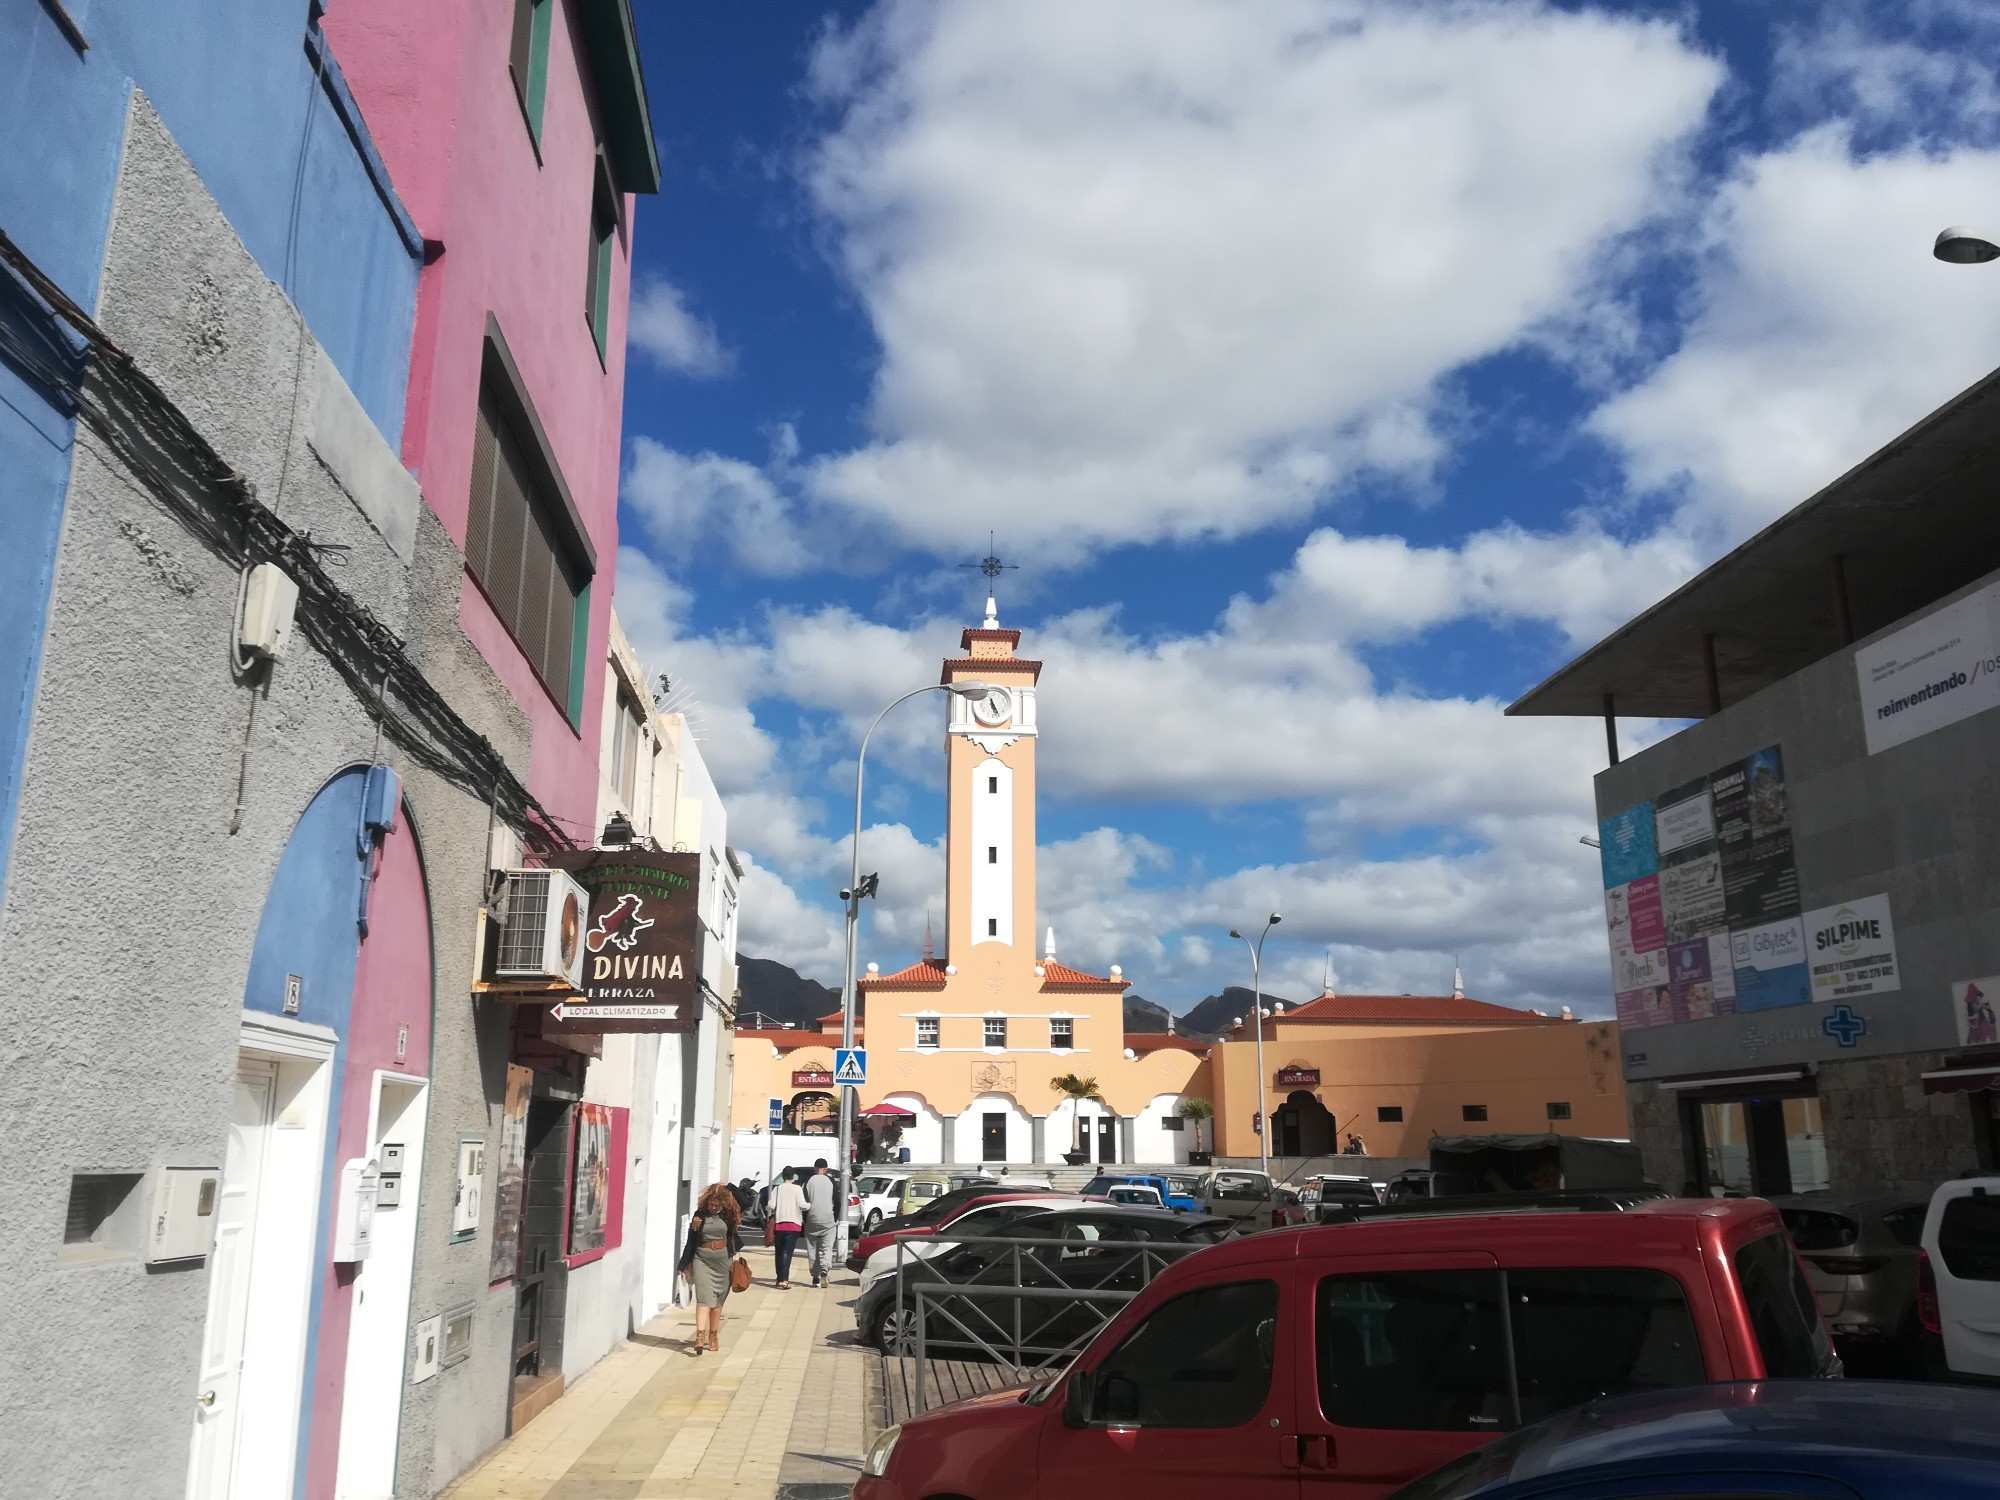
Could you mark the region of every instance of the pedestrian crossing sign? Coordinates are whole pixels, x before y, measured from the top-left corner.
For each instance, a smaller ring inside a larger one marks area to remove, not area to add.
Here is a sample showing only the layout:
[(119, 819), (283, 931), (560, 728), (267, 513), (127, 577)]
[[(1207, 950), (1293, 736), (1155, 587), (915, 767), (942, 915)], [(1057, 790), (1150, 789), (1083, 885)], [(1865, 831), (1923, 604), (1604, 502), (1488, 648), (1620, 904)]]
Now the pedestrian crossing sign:
[(841, 1085), (858, 1086), (866, 1083), (866, 1048), (836, 1048), (835, 1053), (834, 1082)]

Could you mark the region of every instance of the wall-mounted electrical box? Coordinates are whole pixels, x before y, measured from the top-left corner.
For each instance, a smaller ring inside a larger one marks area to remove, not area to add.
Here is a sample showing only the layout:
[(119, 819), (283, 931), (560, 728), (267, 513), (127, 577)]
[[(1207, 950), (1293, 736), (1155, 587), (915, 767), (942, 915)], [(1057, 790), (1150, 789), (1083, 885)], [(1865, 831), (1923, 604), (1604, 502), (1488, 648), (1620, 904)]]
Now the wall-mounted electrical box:
[(380, 1175), (376, 1162), (356, 1158), (342, 1165), (337, 1190), (334, 1239), (330, 1260), (340, 1263), (352, 1263), (368, 1259), (371, 1253), (373, 1221)]
[(405, 1147), (399, 1143), (384, 1142), (379, 1148), (377, 1160), (379, 1176), (375, 1199), (376, 1209), (391, 1209), (399, 1206)]
[(161, 1168), (154, 1174), (144, 1254), (145, 1263), (154, 1264), (205, 1258), (211, 1250), (221, 1190), (220, 1168)]
[(389, 766), (377, 764), (368, 769), (364, 782), (361, 821), (363, 828), (372, 833), (387, 835), (395, 825), (400, 793), (398, 774)]
[(289, 640), (299, 595), (297, 584), (275, 564), (263, 563), (252, 568), (245, 586), (243, 616), (240, 626), (240, 649), (246, 654), (268, 661), (281, 660)]

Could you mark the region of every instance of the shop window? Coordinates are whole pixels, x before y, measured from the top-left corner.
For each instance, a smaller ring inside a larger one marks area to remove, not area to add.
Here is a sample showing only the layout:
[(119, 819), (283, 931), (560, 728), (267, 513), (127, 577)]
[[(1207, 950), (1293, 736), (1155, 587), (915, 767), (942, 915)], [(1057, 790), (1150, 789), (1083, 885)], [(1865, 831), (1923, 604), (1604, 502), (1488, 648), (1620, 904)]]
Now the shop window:
[(572, 1113), (572, 1145), (567, 1252), (569, 1264), (575, 1267), (621, 1246), (626, 1150), (629, 1110), (591, 1103), (578, 1103)]
[(983, 1023), (983, 1031), (984, 1045), (988, 1047), (1003, 1048), (1007, 1045), (1007, 1019), (1003, 1017), (986, 1017)]
[(1786, 1142), (1786, 1152), (1790, 1173), (1790, 1191), (1798, 1194), (1826, 1190), (1830, 1185), (1824, 1127), (1823, 1104), (1816, 1096), (1783, 1100), (1782, 1105)]
[(1074, 1048), (1073, 1019), (1065, 1017), (1058, 1017), (1050, 1019), (1050, 1047), (1056, 1050), (1069, 1050)]
[(916, 1022), (916, 1046), (923, 1049), (937, 1049), (940, 1044), (940, 1020), (934, 1017), (919, 1017)]
[(1469, 1104), (1462, 1106), (1462, 1120), (1466, 1122), (1485, 1122), (1488, 1118), (1488, 1109), (1486, 1105), (1480, 1104), (1475, 1105)]
[(1719, 1189), (1725, 1193), (1747, 1195), (1751, 1190), (1751, 1156), (1749, 1142), (1747, 1112), (1743, 1102), (1702, 1102), (1699, 1112), (1702, 1151), (1707, 1183), (1711, 1191)]
[(1402, 1106), (1379, 1106), (1376, 1112), (1378, 1123), (1402, 1123), (1404, 1119), (1404, 1111)]
[(1275, 1282), (1256, 1281), (1200, 1289), (1166, 1302), (1133, 1331), (1098, 1368), (1092, 1385), (1091, 1420), (1121, 1427), (1178, 1428), (1223, 1428), (1240, 1426), (1256, 1417), (1268, 1397), (1274, 1360), (1278, 1291)]
[(1813, 1292), (1805, 1279), (1790, 1241), (1784, 1234), (1771, 1234), (1751, 1242), (1737, 1251), (1734, 1260), (1743, 1295), (1768, 1378), (1817, 1378), (1832, 1355)]

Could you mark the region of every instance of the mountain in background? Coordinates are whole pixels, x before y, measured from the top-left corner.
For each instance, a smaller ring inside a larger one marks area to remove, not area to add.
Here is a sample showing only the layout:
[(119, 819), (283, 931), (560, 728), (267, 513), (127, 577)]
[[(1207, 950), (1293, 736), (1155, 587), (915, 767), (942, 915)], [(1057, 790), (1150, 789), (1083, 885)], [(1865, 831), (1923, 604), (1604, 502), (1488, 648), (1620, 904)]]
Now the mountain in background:
[[(1218, 1037), (1229, 1029), (1235, 1019), (1249, 1015), (1255, 1004), (1255, 993), (1250, 987), (1230, 986), (1219, 994), (1206, 997), (1181, 1017), (1179, 1028), (1191, 1035), (1200, 1033)], [(1274, 1000), (1281, 1001), (1289, 1009), (1296, 1003), (1286, 997), (1273, 995), (1267, 992), (1263, 997), (1267, 1006)]]
[[(1123, 1026), (1127, 1033), (1154, 1034), (1167, 1032), (1170, 1013), (1166, 1008), (1139, 995), (1128, 993), (1124, 998)], [(1188, 1018), (1175, 1017), (1173, 1030), (1176, 1034), (1203, 1041), (1212, 1041), (1217, 1038), (1213, 1032), (1189, 1025)]]
[(739, 956), (738, 985), (742, 997), (737, 1001), (738, 1025), (745, 1028), (800, 1027), (810, 1030), (819, 1030), (819, 1017), (840, 1009), (841, 995), (838, 989), (809, 980), (778, 961)]

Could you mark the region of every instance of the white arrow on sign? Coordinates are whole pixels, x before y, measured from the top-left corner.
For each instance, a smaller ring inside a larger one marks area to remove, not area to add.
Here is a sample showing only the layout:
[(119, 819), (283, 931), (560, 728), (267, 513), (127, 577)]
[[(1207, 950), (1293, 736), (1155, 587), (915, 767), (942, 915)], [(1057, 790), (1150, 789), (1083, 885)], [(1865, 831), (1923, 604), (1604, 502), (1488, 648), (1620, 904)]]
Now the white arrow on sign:
[(551, 1007), (551, 1017), (558, 1022), (570, 1019), (664, 1020), (677, 1020), (679, 1005), (615, 1005), (585, 1004), (572, 1007), (563, 1001)]

